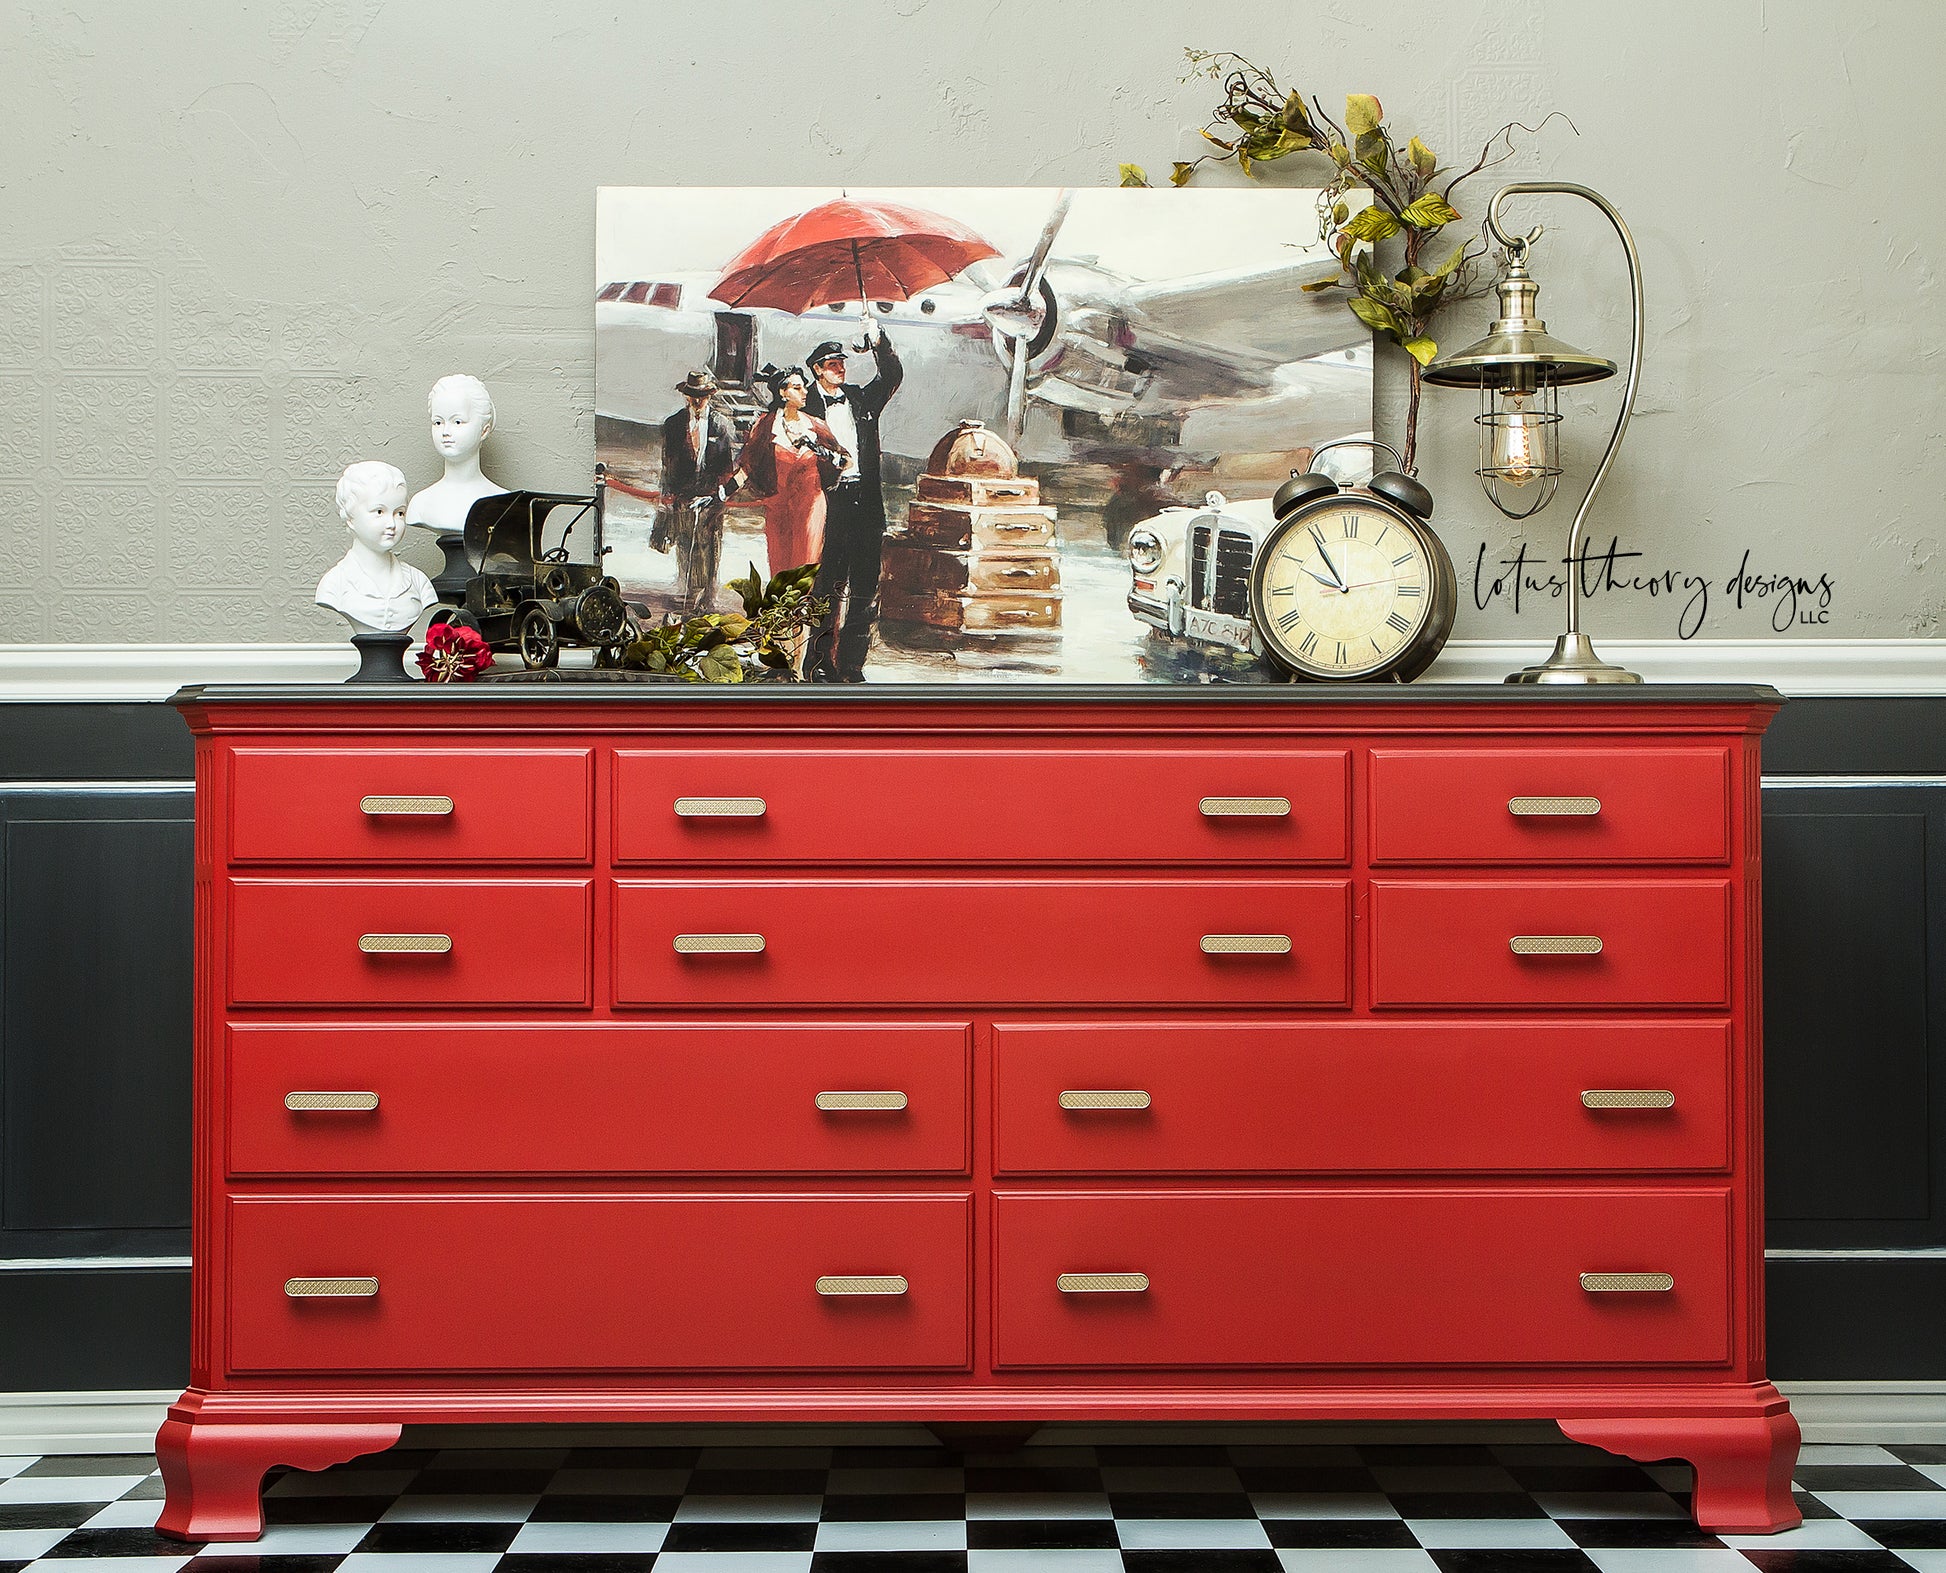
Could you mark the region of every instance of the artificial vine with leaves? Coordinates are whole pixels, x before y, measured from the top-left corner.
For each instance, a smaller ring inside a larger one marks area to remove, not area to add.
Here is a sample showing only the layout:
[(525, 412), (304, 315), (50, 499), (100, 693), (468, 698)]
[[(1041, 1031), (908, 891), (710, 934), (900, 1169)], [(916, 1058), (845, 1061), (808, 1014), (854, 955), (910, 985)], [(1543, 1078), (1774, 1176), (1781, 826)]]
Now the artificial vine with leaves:
[(743, 600), (744, 614), (709, 613), (659, 627), (641, 629), (621, 655), (623, 668), (664, 674), (687, 682), (738, 683), (760, 676), (789, 677), (800, 641), (828, 612), (829, 599), (811, 594), (818, 567), (816, 563), (782, 571), (765, 583), (752, 562), (746, 577), (728, 582)]
[[(1488, 249), (1477, 235), (1446, 249), (1440, 233), (1462, 217), (1453, 195), (1465, 182), (1513, 155), (1512, 133), (1540, 130), (1512, 121), (1488, 139), (1474, 163), (1462, 170), (1440, 164), (1437, 155), (1415, 134), (1402, 141), (1387, 123), (1377, 96), (1348, 93), (1342, 125), (1325, 112), (1319, 100), (1281, 87), (1270, 72), (1233, 53), (1187, 50), (1191, 76), (1220, 81), (1223, 94), (1201, 134), (1217, 150), (1173, 165), (1170, 184), (1185, 186), (1203, 164), (1234, 162), (1245, 175), (1259, 177), (1261, 166), (1298, 154), (1322, 155), (1333, 167), (1319, 197), (1319, 238), (1339, 260), (1341, 274), (1303, 287), (1312, 292), (1345, 288), (1349, 308), (1363, 323), (1401, 347), (1410, 356), (1410, 389), (1402, 456), (1407, 474), (1414, 471), (1422, 370), (1439, 351), (1430, 327), (1445, 308), (1487, 292), (1473, 265)], [(1378, 247), (1400, 242), (1404, 265), (1388, 277), (1375, 260)], [(1149, 185), (1142, 165), (1121, 165), (1122, 186)], [(1353, 207), (1356, 194), (1369, 190), (1370, 204)]]

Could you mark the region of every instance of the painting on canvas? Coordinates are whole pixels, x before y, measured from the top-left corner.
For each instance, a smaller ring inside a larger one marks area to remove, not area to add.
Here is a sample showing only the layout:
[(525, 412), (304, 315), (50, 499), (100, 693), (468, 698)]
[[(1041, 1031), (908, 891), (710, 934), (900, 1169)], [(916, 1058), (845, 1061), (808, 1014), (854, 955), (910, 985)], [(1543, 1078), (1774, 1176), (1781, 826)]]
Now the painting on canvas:
[(739, 607), (728, 580), (818, 562), (817, 592), (833, 605), (801, 656), (805, 677), (871, 682), (1033, 679), (1081, 682), (1194, 681), (1253, 674), (1245, 579), (1277, 485), (1327, 441), (1370, 436), (1372, 343), (1337, 291), (1305, 292), (1338, 265), (1318, 243), (1314, 193), (1296, 190), (605, 188), (598, 193), (596, 266), (597, 454), (605, 476), (610, 570), (647, 620)]

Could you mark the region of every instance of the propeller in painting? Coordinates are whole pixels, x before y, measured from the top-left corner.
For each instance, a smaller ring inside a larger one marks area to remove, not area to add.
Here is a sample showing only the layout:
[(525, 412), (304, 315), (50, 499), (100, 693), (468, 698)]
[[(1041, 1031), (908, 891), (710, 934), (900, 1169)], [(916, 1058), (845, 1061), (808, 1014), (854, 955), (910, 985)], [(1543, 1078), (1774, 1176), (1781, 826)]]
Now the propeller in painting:
[(1005, 426), (1010, 445), (1018, 449), (1024, 424), (1027, 377), (1033, 357), (1045, 350), (1054, 338), (1059, 306), (1044, 278), (1055, 242), (1071, 205), (1073, 192), (1063, 189), (1045, 225), (1031, 258), (1008, 285), (987, 295), (980, 308), (998, 344), (1006, 344), (1009, 376)]

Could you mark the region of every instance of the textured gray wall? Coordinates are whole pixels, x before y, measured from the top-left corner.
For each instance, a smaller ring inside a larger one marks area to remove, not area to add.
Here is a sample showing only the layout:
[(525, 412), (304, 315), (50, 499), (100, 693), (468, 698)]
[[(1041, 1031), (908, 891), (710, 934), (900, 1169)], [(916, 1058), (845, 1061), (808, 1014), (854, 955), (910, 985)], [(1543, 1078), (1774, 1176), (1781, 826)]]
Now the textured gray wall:
[[(1567, 112), (1580, 134), (1553, 128), (1505, 173), (1581, 180), (1607, 193), (1633, 223), (1644, 257), (1651, 328), (1638, 418), (1592, 528), (1643, 554), (1630, 571), (1684, 573), (1709, 584), (1709, 636), (1771, 637), (1779, 601), (1727, 593), (1746, 549), (1752, 573), (1832, 579), (1825, 623), (1785, 624), (1800, 636), (1932, 636), (1942, 632), (1941, 294), (1936, 274), (1946, 223), (1935, 167), (1946, 138), (1946, 6), (1924, 0), (1833, 7), (1808, 0), (1329, 0), (1267, 7), (1258, 0), (746, 0), (733, 4), (207, 0), (189, 8), (135, 0), (0, 1), (0, 640), (335, 639), (309, 592), (342, 540), (329, 488), (349, 459), (385, 456), (422, 486), (438, 474), (424, 431), (424, 391), (449, 369), (485, 376), (502, 413), (488, 456), (504, 484), (583, 486), (592, 463), (592, 209), (597, 184), (1102, 184), (1125, 157), (1159, 170), (1194, 142), (1211, 87), (1181, 83), (1181, 45), (1239, 48), (1336, 104), (1348, 88), (1379, 92), (1396, 123), (1455, 158), (1504, 120)], [(1554, 603), (1473, 605), (1475, 552), (1503, 557), (1514, 539), (1475, 490), (1469, 399), (1429, 397), (1421, 464), (1462, 579), (1461, 636), (1541, 635), (1559, 621)], [(1533, 212), (1559, 232), (1535, 254), (1547, 317), (1561, 335), (1620, 358), (1627, 331), (1619, 253), (1594, 210), (1559, 200)], [(1693, 590), (1601, 596), (1588, 612), (1596, 632), (1667, 638)], [(1574, 498), (1565, 492), (1532, 533), (1538, 551), (1558, 555)], [(1584, 401), (1583, 455), (1614, 409), (1612, 383)], [(1401, 379), (1391, 356), (1381, 371), (1380, 431), (1396, 425)], [(1472, 338), (1485, 318), (1468, 313), (1446, 336)]]

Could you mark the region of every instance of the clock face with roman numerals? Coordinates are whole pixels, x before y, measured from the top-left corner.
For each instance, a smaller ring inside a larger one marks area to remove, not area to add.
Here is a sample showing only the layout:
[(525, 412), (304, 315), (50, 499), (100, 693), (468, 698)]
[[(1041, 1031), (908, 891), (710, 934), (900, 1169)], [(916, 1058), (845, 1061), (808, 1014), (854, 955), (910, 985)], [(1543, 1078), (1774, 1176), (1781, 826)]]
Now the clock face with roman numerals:
[(1274, 529), (1258, 553), (1251, 580), (1253, 610), (1271, 655), (1301, 675), (1329, 679), (1417, 676), (1443, 643), (1452, 619), (1452, 572), (1442, 546), (1423, 525), (1386, 502), (1363, 493), (1343, 492), (1301, 505)]

